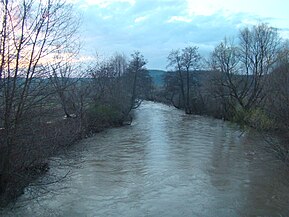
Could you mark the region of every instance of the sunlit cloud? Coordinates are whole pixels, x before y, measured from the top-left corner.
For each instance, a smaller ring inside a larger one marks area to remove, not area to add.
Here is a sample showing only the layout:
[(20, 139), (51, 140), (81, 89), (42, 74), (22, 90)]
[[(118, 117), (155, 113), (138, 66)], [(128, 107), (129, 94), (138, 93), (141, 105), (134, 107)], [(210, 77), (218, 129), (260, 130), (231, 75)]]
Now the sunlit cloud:
[(205, 0), (201, 1), (197, 0), (187, 0), (188, 8), (188, 12), (190, 15), (194, 15), (199, 16), (197, 15), (208, 16), (212, 15), (222, 8), (219, 6), (221, 6), (220, 1), (211, 1)]
[(148, 19), (148, 16), (139, 16), (141, 17), (137, 17), (134, 21), (136, 23), (142, 22)]
[(187, 22), (188, 23), (192, 21), (192, 18), (181, 16), (173, 16), (166, 22), (170, 23), (179, 22)]
[(116, 3), (126, 3), (132, 6), (133, 5), (135, 4), (136, 0), (67, 0), (71, 3), (76, 4), (80, 4), (82, 8), (83, 7), (87, 8), (91, 6), (96, 6), (102, 8), (106, 8)]

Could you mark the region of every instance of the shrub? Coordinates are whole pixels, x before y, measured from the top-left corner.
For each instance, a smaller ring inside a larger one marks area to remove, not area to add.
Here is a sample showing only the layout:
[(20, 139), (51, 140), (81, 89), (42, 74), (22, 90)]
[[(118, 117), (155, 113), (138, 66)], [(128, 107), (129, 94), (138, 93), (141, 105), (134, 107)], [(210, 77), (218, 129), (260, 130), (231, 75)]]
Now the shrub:
[(233, 117), (233, 121), (241, 125), (242, 126), (247, 125), (257, 129), (264, 130), (269, 130), (273, 128), (274, 128), (275, 124), (274, 125), (274, 120), (271, 119), (265, 111), (260, 108), (255, 108), (250, 110), (246, 110), (241, 108), (237, 109)]
[(111, 105), (99, 104), (95, 104), (88, 109), (87, 116), (87, 122), (90, 130), (97, 131), (101, 130), (101, 129), (106, 127), (111, 126), (121, 125), (122, 121), (123, 118), (121, 113), (118, 108)]
[(260, 108), (255, 108), (257, 109), (252, 109), (249, 113), (248, 120), (247, 120), (249, 125), (255, 128), (263, 130), (270, 130), (270, 129), (274, 128), (275, 124), (274, 125), (274, 120), (271, 119), (265, 111)]

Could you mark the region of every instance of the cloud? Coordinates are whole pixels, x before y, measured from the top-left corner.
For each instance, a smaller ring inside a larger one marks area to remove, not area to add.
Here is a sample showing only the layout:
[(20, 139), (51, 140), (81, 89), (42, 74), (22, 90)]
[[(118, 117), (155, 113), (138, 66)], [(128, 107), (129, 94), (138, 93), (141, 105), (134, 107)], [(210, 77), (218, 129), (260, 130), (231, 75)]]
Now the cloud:
[(134, 22), (137, 23), (142, 22), (148, 19), (148, 16), (141, 16), (136, 18), (135, 18)]
[[(117, 51), (128, 54), (139, 49), (149, 61), (148, 67), (165, 69), (166, 63), (166, 58), (171, 49), (181, 48), (188, 45), (194, 45), (199, 46), (201, 53), (205, 55), (209, 53), (217, 43), (226, 36), (231, 37), (237, 34), (239, 28), (252, 23), (257, 23), (264, 20), (269, 23), (272, 21), (277, 24), (281, 19), (274, 17), (272, 13), (265, 17), (258, 14), (267, 14), (262, 10), (259, 11), (251, 2), (252, 9), (246, 8), (238, 1), (218, 0), (215, 1), (177, 0), (99, 0), (95, 1), (89, 0), (82, 0), (80, 4), (87, 6), (78, 8), (83, 11), (83, 43), (86, 44), (86, 51), (91, 50), (110, 55)], [(283, 19), (284, 25), (287, 19)], [(232, 7), (236, 4), (236, 8)]]
[(116, 3), (126, 3), (130, 5), (134, 5), (136, 1), (137, 0), (82, 0), (84, 1), (76, 0), (71, 0), (75, 2), (80, 3), (82, 7), (86, 7), (96, 6), (102, 8), (107, 8), (112, 5)]
[(179, 22), (187, 22), (188, 23), (192, 21), (192, 18), (183, 16), (173, 16), (166, 22), (170, 23)]

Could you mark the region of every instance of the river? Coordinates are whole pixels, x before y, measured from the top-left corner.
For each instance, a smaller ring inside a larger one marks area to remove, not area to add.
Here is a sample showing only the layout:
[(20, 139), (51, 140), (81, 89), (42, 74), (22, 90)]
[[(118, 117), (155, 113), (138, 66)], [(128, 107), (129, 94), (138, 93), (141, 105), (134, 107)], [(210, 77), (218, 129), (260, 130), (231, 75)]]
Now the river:
[(132, 125), (119, 128), (110, 129), (77, 143), (66, 152), (50, 160), (50, 170), (46, 175), (29, 186), (15, 204), (8, 207), (0, 212), (4, 216), (63, 216), (72, 217), (85, 216), (90, 217), (152, 216), (156, 217), (185, 216), (215, 217), (254, 216), (289, 216), (289, 173), (288, 166), (280, 160), (276, 156), (262, 136), (252, 130), (242, 131), (237, 125), (212, 118), (186, 115), (181, 111), (169, 106), (151, 102), (145, 102), (135, 111), (135, 118)]

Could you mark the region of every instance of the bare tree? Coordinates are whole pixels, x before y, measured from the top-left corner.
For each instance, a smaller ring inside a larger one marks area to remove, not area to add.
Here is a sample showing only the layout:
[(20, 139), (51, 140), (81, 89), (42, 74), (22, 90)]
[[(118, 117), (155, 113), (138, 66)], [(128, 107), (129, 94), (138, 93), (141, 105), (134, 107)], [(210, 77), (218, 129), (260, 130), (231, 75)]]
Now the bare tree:
[(97, 127), (102, 123), (105, 125), (121, 125), (127, 121), (131, 121), (130, 111), (138, 107), (144, 98), (145, 99), (150, 91), (151, 79), (145, 67), (146, 62), (143, 57), (139, 52), (136, 52), (132, 55), (132, 59), (127, 63), (126, 56), (117, 54), (107, 60), (102, 60), (98, 59), (94, 66), (91, 67), (90, 72), (92, 79), (92, 84), (93, 100), (92, 107), (91, 105), (89, 111), (90, 120), (93, 120), (89, 127), (93, 130), (98, 130)]
[(187, 114), (191, 114), (193, 112), (192, 109), (192, 104), (191, 102), (192, 100), (190, 95), (193, 78), (192, 77), (192, 73), (198, 69), (200, 65), (201, 56), (198, 52), (198, 47), (194, 46), (190, 46), (183, 49), (181, 50), (183, 51), (177, 50), (172, 50), (168, 57), (168, 63), (169, 61), (168, 67), (173, 67), (173, 68), (176, 72), (178, 76), (180, 92), (182, 99), (183, 105)]
[(187, 110), (186, 112), (190, 114), (192, 113), (192, 109), (190, 93), (191, 86), (190, 82), (192, 79), (190, 78), (193, 71), (197, 70), (199, 67), (200, 63), (199, 63), (201, 58), (200, 54), (198, 52), (198, 47), (194, 46), (195, 47), (187, 47), (182, 50), (182, 64), (185, 70), (186, 75), (187, 89), (186, 94), (187, 92), (187, 97), (186, 101), (187, 107), (186, 105)]
[(230, 109), (233, 113), (240, 109), (245, 112), (249, 111), (262, 103), (267, 93), (264, 89), (268, 81), (269, 75), (272, 71), (277, 59), (278, 47), (280, 43), (280, 39), (277, 33), (277, 30), (265, 24), (260, 24), (249, 28), (245, 28), (240, 31), (238, 44), (235, 43), (226, 39), (217, 46), (212, 53), (210, 63), (211, 67), (216, 73), (213, 81), (216, 93), (221, 98), (221, 103), (229, 105)]
[(239, 50), (237, 46), (233, 42), (225, 38), (223, 42), (216, 46), (216, 47), (212, 53), (209, 63), (211, 68), (215, 73), (211, 80), (211, 90), (212, 94), (218, 99), (223, 108), (223, 117), (230, 116), (230, 110), (235, 109), (235, 105), (236, 101), (243, 107), (243, 100), (245, 96), (239, 92), (241, 83), (239, 77), (237, 76), (239, 72), (240, 67)]
[(129, 63), (127, 77), (128, 84), (130, 88), (130, 95), (131, 97), (130, 102), (130, 106), (129, 111), (138, 107), (143, 99), (144, 99), (144, 95), (146, 91), (150, 88), (151, 79), (145, 66), (147, 62), (139, 51), (137, 51), (131, 55), (132, 58)]
[(67, 52), (59, 49), (52, 59), (45, 65), (43, 63), (43, 70), (46, 71), (48, 77), (52, 87), (52, 92), (55, 92), (57, 95), (62, 108), (66, 118), (71, 118), (72, 113), (76, 114), (77, 109), (74, 102), (72, 97), (74, 88), (72, 87), (77, 85), (78, 81), (85, 75), (81, 69), (81, 64), (75, 61), (78, 55), (79, 45), (75, 44), (70, 48), (74, 48), (73, 52)]
[[(186, 97), (185, 96), (185, 86), (183, 77), (183, 73), (182, 58), (180, 50), (172, 50), (169, 55), (168, 57), (168, 61), (169, 61), (168, 67), (173, 67), (175, 72), (177, 73), (178, 82), (177, 83), (180, 91), (181, 99), (179, 96), (179, 105), (175, 107), (181, 107), (182, 102), (184, 104), (183, 107), (187, 110), (185, 106), (187, 105), (185, 102)], [(173, 77), (167, 77), (166, 81), (171, 83)], [(171, 98), (173, 104), (175, 105), (174, 100), (174, 98), (175, 92), (174, 92)]]
[(0, 110), (4, 112), (1, 115), (4, 131), (5, 140), (2, 149), (0, 176), (0, 192), (4, 192), (11, 177), (14, 165), (11, 159), (16, 146), (16, 140), (23, 131), (19, 128), (24, 127), (26, 122), (31, 115), (32, 109), (37, 107), (42, 100), (47, 98), (49, 94), (45, 94), (45, 83), (42, 79), (47, 75), (47, 71), (43, 70), (42, 66), (52, 59), (52, 56), (59, 52), (68, 54), (74, 52), (71, 48), (77, 28), (77, 23), (72, 18), (72, 13), (71, 6), (60, 0), (46, 0), (42, 1), (24, 0), (5, 0), (0, 2), (1, 19), (0, 30), (0, 56), (0, 70), (1, 84), (0, 95), (1, 99)]
[(289, 43), (287, 40), (284, 44), (278, 55), (278, 59), (273, 71), (270, 75), (270, 84), (265, 89), (268, 93), (266, 97), (266, 101), (265, 106), (266, 104), (267, 111), (272, 118), (282, 127), (288, 127), (289, 115)]
[(112, 65), (114, 73), (119, 77), (121, 77), (127, 70), (128, 65), (127, 63), (127, 59), (125, 55), (124, 54), (116, 53), (111, 59), (110, 64)]
[(242, 98), (244, 99), (241, 106), (246, 110), (248, 110), (253, 107), (261, 103), (266, 95), (264, 88), (267, 83), (266, 82), (269, 73), (272, 72), (273, 67), (277, 60), (278, 51), (280, 43), (280, 38), (276, 28), (271, 27), (266, 24), (262, 23), (251, 28), (245, 28), (240, 31), (239, 38), (240, 42), (239, 46), (240, 54), (240, 61), (242, 62), (242, 66), (240, 74), (245, 76), (243, 80), (243, 90), (241, 94)]

